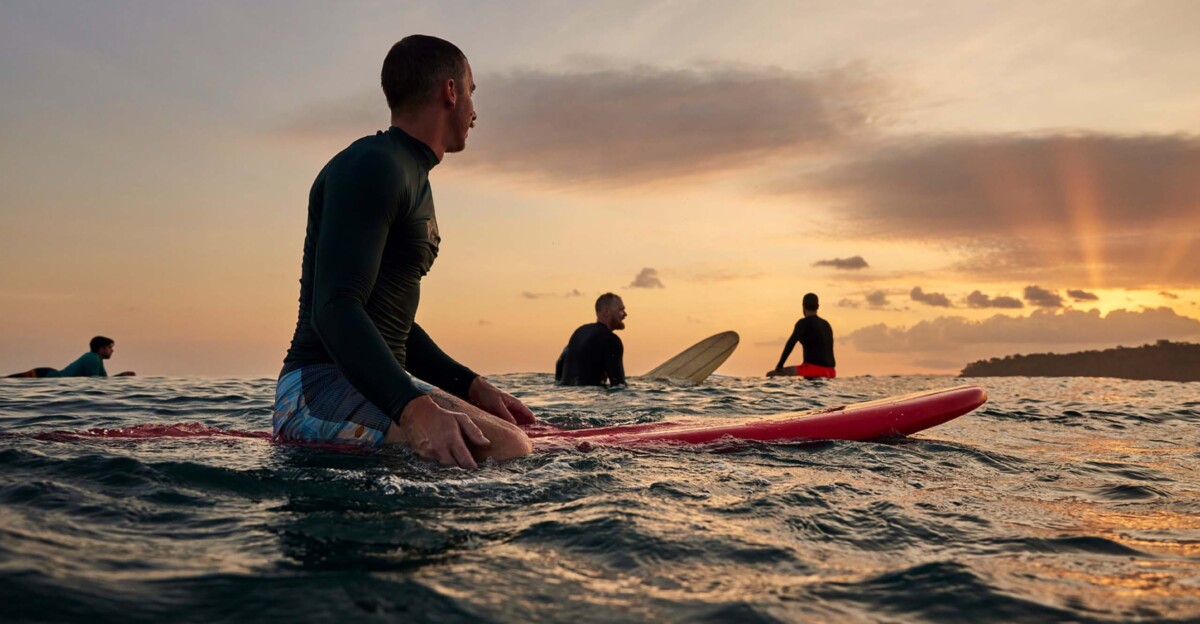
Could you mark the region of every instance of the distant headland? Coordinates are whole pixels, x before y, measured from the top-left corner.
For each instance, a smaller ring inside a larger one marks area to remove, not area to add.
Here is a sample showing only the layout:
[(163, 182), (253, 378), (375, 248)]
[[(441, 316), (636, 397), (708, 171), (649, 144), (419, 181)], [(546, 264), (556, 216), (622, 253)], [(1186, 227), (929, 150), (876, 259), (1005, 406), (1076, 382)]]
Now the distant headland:
[(1014, 355), (969, 363), (960, 373), (962, 377), (1014, 376), (1044, 377), (1075, 376), (1108, 377), (1138, 380), (1189, 381), (1200, 381), (1200, 344), (1159, 340), (1156, 344), (1137, 347), (1119, 347), (1098, 351), (1088, 351), (1065, 354), (1046, 353), (1025, 355)]

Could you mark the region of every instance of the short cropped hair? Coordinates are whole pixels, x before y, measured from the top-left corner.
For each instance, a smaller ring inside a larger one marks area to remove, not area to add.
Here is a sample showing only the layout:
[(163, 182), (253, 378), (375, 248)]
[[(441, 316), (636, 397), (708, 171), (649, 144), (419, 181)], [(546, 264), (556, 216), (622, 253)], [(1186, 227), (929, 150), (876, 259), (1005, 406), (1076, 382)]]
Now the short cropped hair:
[(411, 35), (394, 44), (385, 58), (381, 73), (381, 83), (389, 108), (393, 110), (412, 110), (429, 99), (439, 86), (449, 79), (455, 80), (461, 89), (466, 72), (467, 60), (462, 51), (453, 44), (440, 38), (424, 35)]
[(90, 351), (94, 353), (105, 347), (115, 344), (113, 339), (103, 336), (95, 336), (90, 341), (89, 345)]
[(817, 295), (813, 293), (806, 293), (802, 300), (802, 305), (805, 310), (810, 310), (815, 311), (819, 309), (819, 301)]
[(615, 301), (621, 300), (619, 296), (610, 292), (608, 292), (601, 295), (595, 302), (595, 310), (598, 315), (601, 311), (601, 310), (609, 306)]

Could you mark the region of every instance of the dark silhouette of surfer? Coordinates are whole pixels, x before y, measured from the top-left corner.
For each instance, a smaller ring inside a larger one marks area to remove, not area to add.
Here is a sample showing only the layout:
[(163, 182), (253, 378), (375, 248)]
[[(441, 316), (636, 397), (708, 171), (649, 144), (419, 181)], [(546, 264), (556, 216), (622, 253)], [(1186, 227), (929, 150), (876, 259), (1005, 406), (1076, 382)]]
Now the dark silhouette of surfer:
[[(829, 323), (818, 316), (819, 302), (817, 295), (813, 293), (806, 293), (802, 299), (803, 317), (795, 323), (793, 332), (786, 343), (778, 363), (774, 370), (767, 372), (767, 377), (784, 376), (797, 376), (809, 378), (836, 378), (835, 362), (833, 350), (833, 332)], [(803, 362), (800, 366), (785, 367), (785, 363), (796, 343), (802, 344)]]
[(595, 307), (597, 322), (580, 326), (573, 334), (555, 365), (555, 379), (558, 384), (568, 386), (620, 386), (626, 383), (623, 362), (623, 343), (614, 332), (625, 328), (624, 320), (627, 316), (626, 309), (620, 297), (612, 293), (605, 293), (596, 300)]

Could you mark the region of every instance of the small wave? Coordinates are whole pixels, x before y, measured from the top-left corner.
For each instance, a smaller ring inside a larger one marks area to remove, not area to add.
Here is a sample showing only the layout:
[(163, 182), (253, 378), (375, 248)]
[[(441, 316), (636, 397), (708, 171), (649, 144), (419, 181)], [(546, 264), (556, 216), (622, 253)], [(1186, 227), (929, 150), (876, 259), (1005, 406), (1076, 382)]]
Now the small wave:
[(1126, 557), (1133, 556), (1146, 557), (1146, 553), (1136, 550), (1118, 542), (1106, 538), (1091, 536), (1066, 536), (1057, 538), (1023, 538), (1011, 540), (1000, 540), (992, 542), (1001, 546), (1003, 550), (1026, 552), (1037, 552), (1063, 554), (1080, 553)]
[(932, 621), (959, 621), (979, 619), (1002, 622), (1033, 621), (1079, 621), (1079, 617), (1069, 611), (1015, 596), (992, 585), (965, 565), (949, 560), (921, 564), (887, 573), (854, 583), (836, 583), (813, 592), (826, 599), (862, 603), (871, 613), (898, 616), (914, 616)]
[(197, 423), (179, 423), (170, 425), (147, 424), (113, 428), (96, 428), (80, 431), (56, 431), (34, 434), (30, 437), (38, 440), (59, 442), (86, 439), (149, 439), (172, 438), (200, 438), (221, 437), (244, 438), (267, 440), (271, 438), (270, 432), (260, 431), (238, 431), (222, 429)]
[(1122, 484), (1101, 486), (1091, 490), (1103, 500), (1118, 501), (1126, 501), (1145, 500), (1170, 497), (1169, 493), (1161, 489), (1146, 485)]
[(1116, 462), (1090, 461), (1076, 465), (1074, 471), (1078, 473), (1085, 473), (1116, 476), (1131, 480), (1157, 483), (1174, 481), (1160, 471), (1136, 465)]

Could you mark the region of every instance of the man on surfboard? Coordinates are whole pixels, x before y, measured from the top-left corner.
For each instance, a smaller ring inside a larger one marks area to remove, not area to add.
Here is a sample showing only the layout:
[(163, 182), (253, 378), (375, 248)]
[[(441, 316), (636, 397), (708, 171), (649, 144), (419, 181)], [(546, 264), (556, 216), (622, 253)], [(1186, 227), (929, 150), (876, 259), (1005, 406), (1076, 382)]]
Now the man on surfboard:
[[(104, 336), (94, 336), (89, 343), (89, 351), (78, 358), (60, 370), (47, 367), (40, 367), (7, 376), (9, 378), (48, 378), (71, 377), (108, 377), (103, 361), (112, 357), (115, 349), (115, 340)], [(120, 377), (136, 375), (133, 371), (125, 371), (114, 375)]]
[(276, 441), (351, 444), (372, 447), (388, 444), (407, 445), (423, 457), (448, 465), (471, 468), (483, 457), (503, 459), (529, 453), (532, 445), (517, 425), (536, 421), (528, 407), (444, 353), (415, 321), (421, 282), (439, 252), (440, 238), (428, 173), (449, 152), (461, 152), (477, 118), (473, 102), (475, 83), (468, 59), (454, 44), (431, 36), (413, 35), (394, 44), (384, 61), (380, 79), (391, 115), (390, 129), (358, 140), (332, 158), (318, 175), (310, 191), (297, 325), (278, 380), (273, 435)]
[(624, 304), (620, 297), (612, 293), (605, 293), (595, 301), (596, 322), (580, 326), (573, 334), (556, 363), (555, 378), (558, 384), (568, 386), (615, 386), (626, 385), (623, 363), (623, 343), (614, 332), (625, 327), (624, 320), (627, 316)]
[[(767, 377), (782, 376), (799, 376), (809, 378), (836, 378), (832, 328), (828, 322), (816, 315), (820, 304), (817, 295), (813, 293), (806, 293), (802, 299), (803, 317), (795, 323), (793, 332), (786, 344), (775, 369), (767, 373)], [(802, 345), (803, 362), (800, 366), (784, 367), (785, 363), (797, 342)]]

